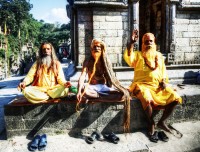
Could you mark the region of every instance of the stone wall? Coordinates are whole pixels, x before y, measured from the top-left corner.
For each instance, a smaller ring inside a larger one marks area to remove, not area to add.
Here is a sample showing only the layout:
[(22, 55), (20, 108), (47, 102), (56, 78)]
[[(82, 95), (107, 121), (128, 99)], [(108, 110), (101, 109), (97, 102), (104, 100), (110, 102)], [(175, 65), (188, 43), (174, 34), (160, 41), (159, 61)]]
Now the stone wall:
[[(123, 114), (124, 104), (117, 102), (105, 102), (82, 104), (79, 112), (76, 111), (76, 103), (68, 102), (62, 102), (64, 103), (30, 105), (20, 106), (6, 105), (4, 108), (7, 136), (9, 138), (13, 136), (20, 135), (26, 135), (29, 137), (33, 136), (38, 133), (58, 134), (63, 133), (67, 133), (72, 136), (76, 135), (85, 134), (91, 134), (92, 131), (97, 130), (101, 132), (110, 132), (123, 133)], [(137, 100), (133, 100), (131, 104), (131, 131), (141, 129), (147, 126), (146, 120), (140, 102)]]
[(175, 32), (176, 38), (176, 42), (175, 40), (176, 45), (175, 50), (177, 56), (176, 57), (176, 61), (181, 61), (190, 62), (188, 61), (199, 62), (200, 60), (200, 17), (198, 12), (194, 11), (178, 11), (177, 14), (175, 29), (176, 27), (176, 34)]
[(187, 0), (183, 0), (181, 3), (179, 2), (173, 4), (172, 2), (171, 7), (171, 21), (172, 27), (171, 31), (172, 39), (171, 51), (168, 55), (169, 59), (169, 63), (170, 62), (177, 64), (190, 64), (194, 63), (195, 64), (200, 63), (200, 18), (199, 14), (200, 6), (200, 2), (196, 0), (191, 1)]
[(81, 67), (84, 60), (90, 53), (90, 44), (93, 38), (101, 38), (107, 45), (108, 54), (114, 67), (125, 67), (124, 61), (122, 55), (127, 43), (130, 38), (131, 32), (134, 28), (139, 29), (139, 47), (141, 44), (141, 38), (144, 33), (149, 32), (154, 33), (157, 39), (158, 48), (167, 58), (167, 64), (200, 64), (200, 35), (199, 37), (200, 30), (199, 25), (200, 19), (199, 14), (200, 8), (200, 4), (199, 0), (154, 0), (150, 1), (142, 0), (90, 0), (68, 0), (69, 4), (67, 7), (71, 20), (72, 27), (72, 51), (74, 55), (75, 64)]
[(125, 49), (127, 41), (129, 27), (128, 29), (128, 10), (126, 9), (122, 9), (100, 8), (90, 9), (84, 8), (80, 8), (82, 9), (78, 9), (77, 15), (78, 33), (79, 34), (78, 39), (78, 45), (77, 50), (79, 55), (78, 56), (78, 62), (79, 66), (83, 64), (84, 59), (88, 57), (90, 54), (90, 44), (93, 38), (99, 38), (104, 41), (107, 47), (107, 53), (113, 65), (122, 65), (122, 58), (123, 50)]

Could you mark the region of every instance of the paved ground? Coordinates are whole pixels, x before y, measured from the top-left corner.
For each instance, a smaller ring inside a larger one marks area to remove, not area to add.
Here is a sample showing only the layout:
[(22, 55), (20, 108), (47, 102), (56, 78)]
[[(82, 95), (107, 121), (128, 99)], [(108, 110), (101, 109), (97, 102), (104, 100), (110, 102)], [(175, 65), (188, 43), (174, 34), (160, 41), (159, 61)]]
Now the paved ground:
[[(47, 135), (47, 139), (48, 143), (45, 151), (50, 152), (110, 152), (114, 151), (117, 152), (132, 152), (141, 151), (164, 152), (186, 152), (184, 151), (193, 152), (200, 152), (200, 121), (196, 122), (188, 122), (173, 124), (173, 127), (180, 131), (184, 135), (180, 138), (171, 134), (167, 134), (170, 140), (167, 142), (158, 141), (158, 143), (151, 143), (143, 132), (137, 132), (125, 135), (126, 134), (116, 134), (120, 138), (120, 142), (118, 144), (114, 144), (107, 141), (95, 141), (94, 144), (87, 144), (85, 141), (85, 137), (76, 137), (78, 138), (71, 137), (67, 134), (57, 135)], [(19, 77), (12, 77), (6, 80), (0, 81), (0, 152), (24, 152), (28, 151), (27, 146), (30, 141), (25, 136), (21, 136), (15, 137), (11, 139), (5, 140), (5, 124), (3, 116), (4, 116), (3, 106), (16, 96), (21, 94), (16, 88), (17, 85), (23, 77), (21, 76)]]
[[(138, 151), (139, 152), (143, 151), (162, 152), (200, 152), (200, 122), (185, 122), (187, 123), (175, 124), (173, 126), (184, 134), (182, 138), (178, 138), (170, 134), (167, 134), (169, 138), (169, 142), (158, 141), (158, 143), (153, 143), (149, 141), (145, 134), (141, 132), (137, 132), (125, 135), (126, 134), (116, 134), (120, 139), (119, 143), (115, 144), (105, 141), (96, 141), (92, 144), (87, 144), (84, 138), (77, 138), (69, 137), (68, 134), (58, 135), (50, 136), (52, 135), (47, 135), (47, 146), (45, 151), (50, 152), (134, 152)], [(27, 146), (30, 141), (24, 136), (20, 136), (7, 140), (0, 140), (0, 152), (24, 152), (28, 151)]]

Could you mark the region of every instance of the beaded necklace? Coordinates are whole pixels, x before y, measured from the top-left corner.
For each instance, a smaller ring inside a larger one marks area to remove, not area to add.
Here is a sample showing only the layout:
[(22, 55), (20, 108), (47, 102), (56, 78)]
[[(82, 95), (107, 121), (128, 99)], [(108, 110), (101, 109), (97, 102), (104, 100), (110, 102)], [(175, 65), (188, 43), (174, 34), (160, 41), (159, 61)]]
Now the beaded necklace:
[(145, 64), (152, 70), (156, 70), (158, 66), (158, 57), (156, 55), (155, 60), (155, 67), (151, 67), (148, 63), (146, 58), (144, 57)]

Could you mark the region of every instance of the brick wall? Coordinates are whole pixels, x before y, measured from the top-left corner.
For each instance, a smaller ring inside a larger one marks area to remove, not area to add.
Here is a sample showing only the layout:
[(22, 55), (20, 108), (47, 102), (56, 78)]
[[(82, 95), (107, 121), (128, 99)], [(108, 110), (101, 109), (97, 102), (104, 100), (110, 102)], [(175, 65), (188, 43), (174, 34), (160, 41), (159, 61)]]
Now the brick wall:
[(93, 38), (98, 38), (102, 39), (105, 43), (107, 47), (107, 52), (109, 57), (111, 61), (114, 65), (122, 65), (122, 55), (126, 45), (128, 36), (128, 13), (126, 9), (119, 9), (102, 8), (98, 8), (94, 9), (79, 9), (77, 14), (78, 22), (78, 52), (79, 56), (78, 57), (78, 62), (81, 66), (85, 58), (87, 58), (90, 54), (90, 44)]
[(198, 12), (196, 11), (177, 11), (176, 24), (175, 26), (176, 30), (175, 36), (176, 34), (176, 40), (175, 44), (176, 44), (175, 50), (177, 55), (176, 57), (176, 61), (190, 61), (199, 62), (200, 60), (200, 17)]
[(168, 54), (169, 63), (170, 62), (177, 64), (199, 64), (200, 62), (200, 25), (199, 27), (200, 19), (199, 14), (200, 6), (200, 2), (197, 0), (185, 0), (179, 1), (171, 0), (170, 9), (170, 18), (171, 16), (170, 23), (171, 24), (170, 28), (171, 34), (170, 32), (171, 37), (170, 41), (171, 45), (170, 51), (172, 52)]

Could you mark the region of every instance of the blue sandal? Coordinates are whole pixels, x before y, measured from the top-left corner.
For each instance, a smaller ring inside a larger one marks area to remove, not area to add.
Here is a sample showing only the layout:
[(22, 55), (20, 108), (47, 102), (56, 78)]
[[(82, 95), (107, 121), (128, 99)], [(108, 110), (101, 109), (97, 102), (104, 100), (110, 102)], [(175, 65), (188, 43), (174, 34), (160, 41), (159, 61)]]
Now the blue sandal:
[(35, 136), (34, 138), (29, 145), (28, 148), (30, 151), (34, 151), (38, 149), (38, 145), (40, 140), (40, 135)]
[(41, 151), (45, 150), (45, 149), (47, 145), (47, 138), (46, 134), (43, 134), (40, 139), (38, 146), (38, 150)]

